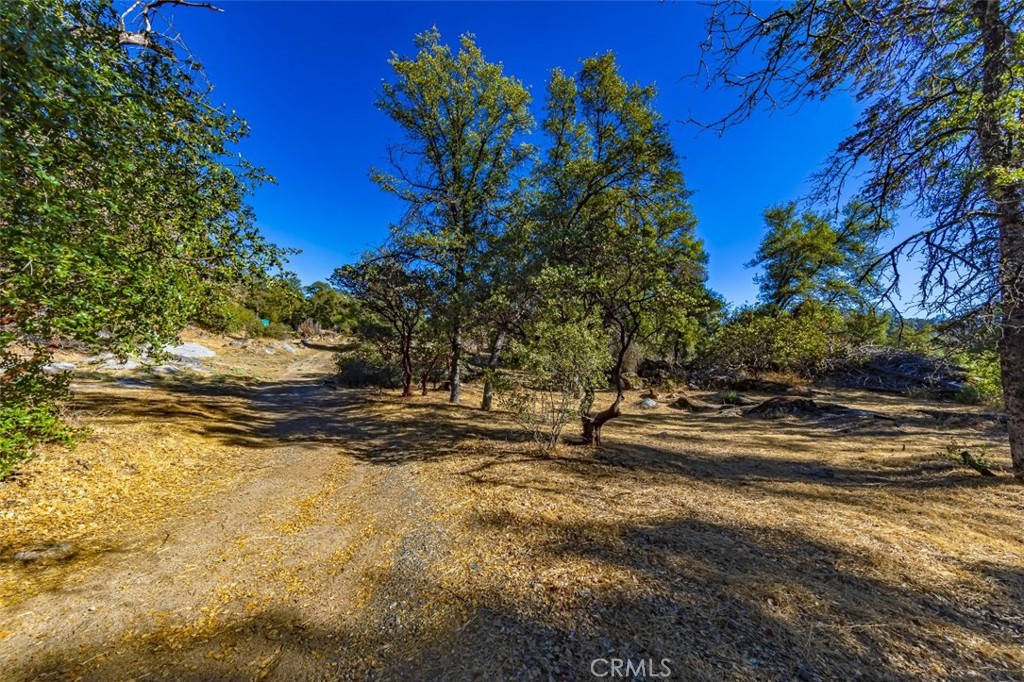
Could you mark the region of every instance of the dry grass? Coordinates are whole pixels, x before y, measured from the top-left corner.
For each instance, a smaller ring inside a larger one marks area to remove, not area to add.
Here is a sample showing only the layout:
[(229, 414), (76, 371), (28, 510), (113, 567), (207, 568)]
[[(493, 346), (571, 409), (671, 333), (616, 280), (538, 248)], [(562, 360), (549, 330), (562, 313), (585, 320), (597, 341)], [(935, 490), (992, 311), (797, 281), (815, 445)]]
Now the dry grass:
[[(479, 395), (470, 387), (463, 407), (444, 406), (441, 394), (406, 401), (369, 392), (324, 392), (278, 367), (259, 370), (275, 377), (251, 388), (231, 383), (165, 387), (136, 394), (106, 389), (81, 395), (83, 404), (103, 405), (89, 420), (96, 439), (69, 453), (47, 452), (19, 483), (0, 487), (6, 548), (52, 538), (124, 552), (91, 554), (46, 570), (3, 563), (8, 639), (0, 639), (0, 664), (24, 679), (40, 673), (99, 680), (149, 675), (196, 679), (590, 679), (589, 661), (597, 657), (672, 659), (673, 679), (1020, 679), (1024, 664), (1024, 490), (1004, 476), (986, 480), (943, 455), (950, 436), (975, 448), (985, 443), (996, 465), (1008, 464), (1004, 431), (984, 419), (937, 420), (917, 408), (971, 412), (969, 408), (843, 391), (822, 398), (893, 418), (753, 420), (728, 410), (696, 415), (663, 408), (630, 412), (607, 427), (600, 451), (566, 445), (549, 457), (537, 454), (506, 417), (473, 409)], [(64, 582), (91, 571), (107, 571), (73, 607), (94, 603), (107, 612), (85, 616), (67, 607), (69, 586), (35, 579), (58, 569)], [(146, 552), (161, 551), (167, 565), (148, 568), (151, 584), (136, 579)], [(306, 350), (290, 366), (317, 367)], [(173, 532), (165, 548), (154, 531), (166, 527)], [(86, 456), (92, 469), (70, 464)], [(32, 637), (49, 628), (44, 645)]]

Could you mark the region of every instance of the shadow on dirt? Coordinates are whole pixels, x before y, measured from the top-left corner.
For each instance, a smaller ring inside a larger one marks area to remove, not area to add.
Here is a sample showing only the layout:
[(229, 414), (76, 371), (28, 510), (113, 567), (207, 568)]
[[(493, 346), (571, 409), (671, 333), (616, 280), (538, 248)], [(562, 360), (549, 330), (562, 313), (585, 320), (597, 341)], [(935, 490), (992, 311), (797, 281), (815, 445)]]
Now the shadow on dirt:
[[(507, 465), (509, 456), (546, 461), (579, 475), (598, 477), (620, 470), (640, 471), (738, 485), (754, 485), (765, 482), (808, 482), (839, 488), (898, 486), (914, 489), (959, 486), (997, 486), (1011, 482), (1011, 477), (982, 478), (947, 461), (931, 458), (895, 456), (885, 468), (859, 468), (819, 462), (812, 458), (821, 439), (836, 436), (821, 419), (752, 419), (733, 414), (698, 414), (678, 413), (628, 414), (616, 420), (613, 433), (599, 451), (578, 447), (570, 458), (530, 453), (529, 437), (500, 413), (485, 413), (473, 406), (444, 404), (418, 397), (403, 399), (370, 389), (327, 390), (318, 379), (300, 379), (248, 385), (210, 382), (171, 383), (127, 392), (89, 391), (80, 399), (89, 410), (102, 412), (128, 423), (143, 419), (184, 423), (196, 433), (220, 439), (224, 443), (252, 448), (268, 448), (288, 444), (327, 445), (367, 463), (387, 465), (489, 455), (496, 458), (482, 467)], [(688, 446), (688, 438), (714, 439), (716, 433), (728, 433), (794, 455), (765, 457), (747, 454), (707, 456)], [(894, 438), (906, 435), (903, 426), (912, 422), (915, 429), (935, 428), (935, 417), (921, 413), (908, 416), (906, 421), (867, 419), (874, 427), (859, 430), (848, 438)], [(985, 420), (979, 438), (998, 438), (1003, 425)], [(642, 430), (665, 447), (631, 442), (630, 431)]]
[[(530, 554), (564, 566), (582, 562), (617, 571), (624, 580), (598, 583), (542, 572), (526, 583), (510, 568), (476, 575), (456, 553), (447, 560), (467, 573), (456, 588), (436, 586), (425, 574), (396, 569), (377, 576), (372, 598), (359, 621), (342, 620), (327, 626), (304, 622), (301, 614), (287, 609), (233, 617), (214, 632), (191, 631), (171, 644), (146, 631), (132, 642), (62, 651), (37, 662), (32, 675), (63, 675), (88, 680), (118, 679), (144, 672), (189, 681), (259, 679), (433, 680), (442, 679), (591, 679), (591, 664), (598, 659), (668, 659), (674, 679), (912, 680), (923, 666), (940, 678), (978, 676), (991, 680), (1016, 680), (1015, 660), (992, 652), (984, 663), (952, 643), (981, 639), (1008, 652), (1024, 635), (1020, 600), (1005, 602), (1002, 592), (965, 599), (906, 575), (899, 584), (876, 579), (869, 559), (822, 544), (799, 532), (760, 528), (739, 529), (689, 518), (669, 519), (655, 524), (546, 522), (504, 511), (477, 514), (476, 532), (515, 535), (531, 541)], [(988, 566), (1007, 586), (1019, 595), (1022, 579), (1019, 570)], [(438, 624), (435, 610), (443, 606), (446, 619)]]

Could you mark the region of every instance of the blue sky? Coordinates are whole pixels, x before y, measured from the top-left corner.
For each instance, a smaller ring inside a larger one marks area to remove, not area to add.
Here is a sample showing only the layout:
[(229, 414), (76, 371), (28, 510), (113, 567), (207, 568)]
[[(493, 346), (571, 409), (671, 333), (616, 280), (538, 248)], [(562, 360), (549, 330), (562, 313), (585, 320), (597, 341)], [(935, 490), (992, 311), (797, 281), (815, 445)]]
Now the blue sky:
[(696, 70), (706, 8), (694, 2), (519, 2), (419, 2), (265, 2), (220, 0), (218, 13), (199, 8), (177, 8), (170, 14), (174, 24), (216, 88), (212, 97), (245, 117), (253, 130), (240, 151), (277, 177), (278, 185), (261, 188), (252, 201), (264, 233), (274, 242), (303, 250), (289, 265), (307, 283), (328, 277), (334, 269), (380, 243), (403, 210), (399, 203), (379, 191), (367, 176), (370, 166), (382, 165), (387, 143), (400, 140), (400, 132), (373, 104), (383, 79), (391, 78), (387, 61), (392, 51), (412, 55), (414, 35), (436, 25), (447, 42), (454, 43), (461, 33), (472, 32), (489, 60), (503, 62), (505, 69), (533, 90), (535, 117), (540, 118), (547, 76), (554, 66), (575, 72), (580, 59), (611, 50), (617, 55), (624, 77), (659, 87), (658, 108), (669, 122), (699, 223), (698, 231), (710, 256), (709, 285), (735, 304), (755, 299), (754, 272), (743, 266), (753, 255), (762, 234), (761, 214), (768, 205), (801, 197), (808, 189), (807, 179), (852, 126), (857, 108), (844, 96), (795, 109), (762, 114), (720, 136), (683, 123), (690, 115), (710, 120), (736, 103), (732, 92), (707, 88), (690, 77)]

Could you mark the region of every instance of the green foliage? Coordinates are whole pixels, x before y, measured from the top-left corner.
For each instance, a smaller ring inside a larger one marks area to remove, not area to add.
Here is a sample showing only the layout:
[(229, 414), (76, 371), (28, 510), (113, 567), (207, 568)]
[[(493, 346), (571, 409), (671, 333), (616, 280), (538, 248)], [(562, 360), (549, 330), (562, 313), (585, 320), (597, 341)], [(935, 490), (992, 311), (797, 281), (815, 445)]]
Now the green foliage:
[(955, 362), (967, 370), (969, 379), (957, 397), (962, 402), (970, 404), (997, 404), (1002, 402), (1003, 394), (1002, 375), (998, 353), (992, 350), (973, 352), (963, 352), (954, 356)]
[(741, 403), (740, 394), (735, 390), (730, 389), (723, 392), (719, 395), (719, 398), (724, 405), (737, 405)]
[(226, 297), (212, 302), (204, 308), (201, 315), (195, 320), (201, 325), (213, 331), (229, 334), (235, 334), (246, 332), (252, 335), (258, 335), (262, 333), (262, 324), (255, 312), (234, 300)]
[(262, 328), (262, 335), (268, 337), (276, 339), (283, 339), (293, 337), (296, 331), (289, 325), (278, 322), (272, 322), (267, 326)]
[(412, 267), (410, 263), (384, 255), (367, 254), (358, 264), (344, 266), (336, 270), (331, 279), (332, 283), (356, 302), (356, 332), (361, 338), (374, 344), (381, 356), (401, 366), (404, 392), (409, 395), (414, 374), (414, 351), (417, 339), (426, 321), (426, 309), (433, 296), (430, 272)]
[(2, 4), (3, 62), (0, 108), (4, 158), (0, 173), (0, 280), (4, 320), (22, 336), (65, 337), (126, 350), (167, 340), (191, 319), (213, 283), (235, 280), (277, 262), (278, 251), (260, 237), (244, 198), (266, 175), (229, 151), (248, 132), (243, 120), (209, 104), (203, 84), (196, 81), (193, 63), (169, 57), (173, 46), (152, 35), (162, 49), (133, 50), (118, 45), (119, 18), (106, 3), (14, 0)]
[(300, 281), (294, 274), (288, 273), (279, 276), (259, 280), (250, 285), (245, 301), (246, 306), (255, 312), (260, 319), (266, 319), (273, 323), (293, 326), (302, 321), (306, 301)]
[(703, 285), (706, 256), (695, 234), (695, 221), (681, 171), (664, 123), (654, 107), (655, 88), (626, 82), (619, 73), (613, 54), (585, 59), (576, 78), (555, 69), (549, 83), (543, 128), (552, 140), (546, 158), (534, 171), (540, 195), (532, 247), (544, 260), (535, 284), (545, 302), (567, 320), (583, 320), (598, 317), (610, 336), (615, 356), (609, 364), (617, 380), (632, 346), (658, 334), (688, 332), (692, 318), (711, 307), (710, 297)]
[(844, 319), (839, 312), (826, 306), (807, 303), (792, 312), (757, 308), (742, 309), (716, 332), (710, 342), (709, 360), (719, 366), (759, 374), (769, 370), (791, 372), (805, 376), (812, 376), (821, 371), (830, 361), (843, 357), (849, 348), (844, 332)]
[(561, 433), (567, 423), (579, 419), (583, 412), (587, 395), (605, 382), (603, 371), (608, 364), (607, 342), (604, 334), (593, 324), (559, 324), (546, 322), (534, 325), (527, 341), (513, 343), (512, 354), (520, 360), (521, 370), (496, 386), (500, 400), (519, 425), (530, 434), (542, 449), (549, 451), (556, 446)]
[(43, 353), (28, 358), (13, 350), (9, 342), (11, 332), (0, 333), (0, 341), (5, 341), (0, 348), (0, 481), (13, 472), (17, 465), (31, 456), (33, 447), (40, 443), (53, 442), (68, 444), (72, 441), (73, 434), (62, 419), (61, 410), (68, 391), (68, 376), (64, 374), (45, 374), (42, 369), (48, 359)]
[(891, 228), (887, 221), (877, 219), (870, 208), (854, 200), (848, 204), (838, 225), (827, 216), (808, 211), (798, 214), (796, 202), (774, 207), (764, 213), (767, 231), (754, 258), (747, 267), (763, 267), (764, 271), (755, 278), (760, 286), (760, 298), (764, 304), (790, 310), (805, 301), (815, 300), (846, 307), (873, 302), (874, 283), (866, 270), (876, 258), (873, 246), (879, 234)]
[(304, 320), (309, 320), (324, 329), (329, 329), (337, 331), (349, 331), (354, 323), (354, 303), (348, 298), (325, 282), (319, 281), (305, 288), (306, 301), (301, 314)]
[(986, 471), (991, 472), (998, 468), (990, 459), (988, 455), (988, 444), (981, 444), (978, 448), (976, 452), (971, 452), (967, 444), (959, 442), (955, 437), (951, 437), (950, 442), (946, 445), (945, 450), (947, 456), (958, 463), (961, 463), (977, 471), (981, 472)]
[(843, 313), (845, 321), (845, 331), (853, 347), (868, 346), (879, 346), (888, 344), (890, 340), (890, 330), (892, 326), (892, 315), (887, 312), (881, 312), (873, 308), (847, 309)]
[[(34, 375), (33, 367), (47, 358), (49, 338), (70, 338), (125, 354), (145, 345), (158, 346), (172, 338), (219, 287), (255, 276), (280, 262), (281, 251), (260, 237), (245, 197), (268, 176), (235, 153), (234, 147), (248, 133), (244, 120), (210, 103), (197, 63), (175, 56), (175, 43), (146, 26), (142, 34), (123, 24), (111, 4), (97, 0), (12, 0), (1, 3), (0, 124), (3, 158), (0, 170), (0, 315), (5, 366), (5, 414), (28, 430), (27, 443), (53, 430), (54, 395), (40, 382), (9, 378)], [(146, 47), (128, 47), (122, 44), (129, 33), (145, 41)]]
[(390, 63), (396, 78), (383, 84), (377, 106), (404, 130), (405, 142), (390, 149), (391, 172), (375, 169), (370, 174), (382, 189), (404, 201), (407, 209), (403, 222), (392, 231), (398, 250), (434, 269), (432, 314), (443, 321), (453, 350), (452, 400), (457, 402), (459, 390), (456, 371), (459, 366), (463, 332), (482, 300), (486, 299), (485, 264), (494, 243), (518, 213), (514, 208), (515, 174), (532, 150), (517, 139), (532, 127), (529, 91), (517, 80), (504, 74), (502, 64), (487, 62), (471, 35), (462, 35), (457, 53), (442, 41), (436, 28), (416, 37), (417, 54), (410, 58), (393, 54)]
[(922, 355), (935, 355), (938, 351), (938, 334), (934, 325), (926, 321), (914, 320), (909, 320), (901, 323), (895, 322), (889, 334), (890, 342), (893, 346)]

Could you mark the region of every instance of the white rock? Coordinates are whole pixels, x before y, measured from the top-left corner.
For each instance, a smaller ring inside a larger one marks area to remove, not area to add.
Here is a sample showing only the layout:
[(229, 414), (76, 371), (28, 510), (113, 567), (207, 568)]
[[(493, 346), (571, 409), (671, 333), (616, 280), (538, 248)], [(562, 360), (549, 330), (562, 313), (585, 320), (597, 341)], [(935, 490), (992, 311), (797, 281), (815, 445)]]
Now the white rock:
[(112, 359), (103, 362), (100, 366), (102, 368), (121, 370), (133, 370), (138, 368), (141, 366), (139, 362), (132, 360), (119, 361)]
[(644, 398), (643, 400), (639, 401), (638, 406), (643, 409), (652, 409), (657, 407), (658, 403), (654, 400), (650, 398)]
[(47, 374), (56, 374), (73, 371), (77, 368), (73, 363), (67, 362), (57, 362), (42, 366), (41, 370)]
[(216, 352), (198, 343), (186, 343), (175, 346), (165, 346), (164, 351), (170, 355), (179, 358), (187, 359), (208, 358), (216, 355)]
[(273, 355), (277, 353), (276, 352), (273, 348), (267, 347), (265, 349), (264, 347), (264, 352), (269, 355)]
[(182, 370), (180, 368), (172, 365), (159, 365), (151, 368), (151, 372), (158, 374), (174, 374), (179, 372)]
[(287, 352), (291, 354), (296, 354), (297, 350), (294, 346), (287, 342), (283, 342), (278, 344), (278, 348)]

